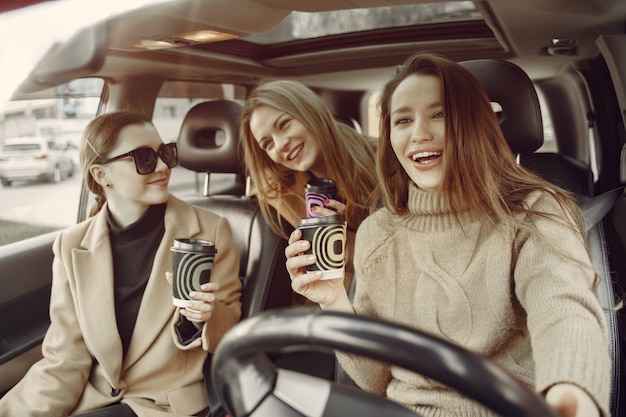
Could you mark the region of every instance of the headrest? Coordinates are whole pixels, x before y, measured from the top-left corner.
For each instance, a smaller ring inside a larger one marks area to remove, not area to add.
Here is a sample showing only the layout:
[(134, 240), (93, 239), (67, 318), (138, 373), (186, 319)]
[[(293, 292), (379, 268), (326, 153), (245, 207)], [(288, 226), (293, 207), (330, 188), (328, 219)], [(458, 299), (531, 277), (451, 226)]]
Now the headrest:
[(183, 120), (177, 143), (180, 165), (188, 169), (199, 172), (244, 174), (243, 162), (240, 157), (238, 149), (239, 135), (239, 121), (243, 106), (233, 101), (227, 100), (214, 100), (197, 104), (190, 109)]
[(543, 145), (543, 126), (538, 97), (532, 82), (526, 73), (519, 67), (507, 61), (485, 59), (460, 62), (459, 63), (473, 74), (482, 85), (491, 101), (500, 105), (502, 109), (499, 119), (501, 129), (510, 147), (515, 154), (533, 153)]

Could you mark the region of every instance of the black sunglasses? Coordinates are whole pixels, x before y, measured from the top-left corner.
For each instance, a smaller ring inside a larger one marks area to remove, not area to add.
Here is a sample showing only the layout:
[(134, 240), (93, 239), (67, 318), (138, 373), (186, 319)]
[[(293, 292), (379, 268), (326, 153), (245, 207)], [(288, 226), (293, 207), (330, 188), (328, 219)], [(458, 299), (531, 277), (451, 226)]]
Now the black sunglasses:
[(167, 144), (161, 144), (158, 149), (158, 152), (149, 147), (140, 147), (123, 154), (107, 159), (99, 164), (106, 164), (129, 156), (133, 158), (137, 173), (141, 175), (145, 175), (153, 173), (155, 171), (159, 156), (169, 169), (178, 165), (178, 156), (176, 143), (169, 143)]

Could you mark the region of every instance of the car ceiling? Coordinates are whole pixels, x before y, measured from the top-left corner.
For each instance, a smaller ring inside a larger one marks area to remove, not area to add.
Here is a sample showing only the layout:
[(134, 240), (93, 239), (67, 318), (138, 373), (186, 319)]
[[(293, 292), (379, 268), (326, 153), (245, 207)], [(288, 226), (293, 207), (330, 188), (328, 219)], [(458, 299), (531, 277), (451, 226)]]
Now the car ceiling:
[[(389, 77), (391, 67), (400, 63), (411, 53), (418, 50), (427, 50), (441, 53), (458, 60), (489, 58), (509, 59), (521, 66), (535, 79), (548, 78), (573, 65), (577, 67), (599, 54), (595, 41), (599, 34), (623, 34), (626, 18), (626, 0), (590, 0), (584, 1), (558, 0), (491, 0), (474, 2), (485, 21), (459, 22), (423, 25), (406, 29), (379, 30), (276, 45), (258, 45), (239, 39), (160, 50), (133, 52), (123, 49), (125, 45), (145, 37), (166, 38), (172, 34), (207, 28), (232, 33), (241, 37), (270, 30), (292, 11), (319, 11), (435, 2), (392, 0), (327, 0), (305, 1), (281, 0), (179, 0), (142, 9), (103, 21), (98, 30), (77, 36), (83, 39), (91, 39), (96, 53), (92, 60), (86, 60), (82, 68), (65, 72), (62, 63), (76, 61), (76, 44), (59, 45), (50, 52), (49, 68), (34, 70), (21, 87), (21, 93), (30, 93), (70, 80), (63, 77), (95, 75), (121, 81), (139, 77), (170, 78), (234, 83), (251, 85), (263, 78), (289, 78), (298, 79), (312, 86), (337, 89), (376, 89)], [(553, 38), (572, 40), (575, 44), (573, 48), (555, 48), (549, 53)], [(80, 47), (90, 49), (82, 42)]]

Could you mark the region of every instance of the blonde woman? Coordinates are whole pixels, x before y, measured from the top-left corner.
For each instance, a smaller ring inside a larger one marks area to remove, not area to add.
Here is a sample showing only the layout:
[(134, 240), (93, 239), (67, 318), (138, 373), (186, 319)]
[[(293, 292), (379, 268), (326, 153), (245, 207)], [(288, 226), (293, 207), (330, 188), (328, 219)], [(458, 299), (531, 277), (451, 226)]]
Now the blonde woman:
[(375, 159), (375, 140), (336, 120), (321, 98), (309, 88), (299, 82), (287, 80), (263, 82), (254, 88), (246, 102), (241, 121), (241, 143), (244, 153), (245, 163), (263, 214), (275, 233), (287, 237), (300, 219), (306, 217), (304, 186), (311, 177), (332, 179), (340, 192), (337, 198), (329, 201), (326, 208), (319, 208), (318, 214), (342, 213), (347, 222), (348, 230), (345, 287), (349, 285), (352, 273), (352, 258), (354, 233), (369, 211), (369, 205), (376, 188)]

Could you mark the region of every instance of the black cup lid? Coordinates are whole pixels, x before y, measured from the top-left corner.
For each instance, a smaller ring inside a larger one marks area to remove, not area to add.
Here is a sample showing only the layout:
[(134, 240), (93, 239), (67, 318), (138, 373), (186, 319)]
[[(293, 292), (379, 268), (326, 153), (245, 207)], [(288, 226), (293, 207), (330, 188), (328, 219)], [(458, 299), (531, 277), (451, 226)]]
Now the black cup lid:
[(300, 219), (298, 227), (321, 226), (335, 224), (343, 224), (344, 220), (343, 215), (339, 214), (331, 215), (312, 217), (304, 218)]
[(325, 193), (332, 194), (338, 193), (337, 187), (334, 181), (330, 179), (314, 177), (310, 179), (305, 186), (305, 192)]
[(218, 253), (213, 242), (207, 240), (191, 238), (177, 238), (172, 245), (171, 248), (175, 250), (189, 251), (209, 253)]

